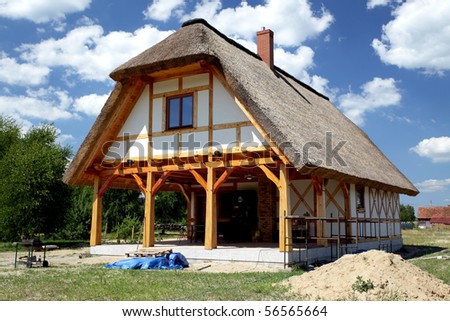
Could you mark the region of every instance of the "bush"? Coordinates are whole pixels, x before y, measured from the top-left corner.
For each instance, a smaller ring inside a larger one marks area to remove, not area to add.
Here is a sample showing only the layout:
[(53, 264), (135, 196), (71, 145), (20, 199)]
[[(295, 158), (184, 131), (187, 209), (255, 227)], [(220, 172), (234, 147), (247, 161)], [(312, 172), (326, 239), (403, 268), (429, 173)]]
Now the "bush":
[(373, 282), (369, 279), (366, 281), (365, 282), (362, 278), (362, 276), (357, 276), (355, 283), (352, 285), (352, 289), (360, 293), (364, 292), (368, 292), (370, 290), (374, 288)]

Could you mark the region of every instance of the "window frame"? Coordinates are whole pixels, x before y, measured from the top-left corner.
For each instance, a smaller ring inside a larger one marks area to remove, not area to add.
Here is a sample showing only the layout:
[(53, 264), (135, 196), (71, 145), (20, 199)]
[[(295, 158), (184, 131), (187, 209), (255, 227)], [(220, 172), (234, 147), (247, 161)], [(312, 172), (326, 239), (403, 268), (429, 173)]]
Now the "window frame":
[[(171, 96), (166, 97), (166, 126), (165, 126), (167, 131), (188, 128), (194, 128), (194, 93), (186, 93), (182, 94)], [(183, 109), (184, 111), (183, 102), (183, 98), (187, 97), (191, 97), (191, 102), (190, 125), (183, 125), (183, 115), (184, 117)], [(179, 113), (178, 117), (179, 117), (177, 126), (171, 126), (170, 122), (171, 118), (170, 119), (171, 113), (171, 106), (170, 102), (175, 99), (179, 99), (178, 113)]]
[[(355, 184), (355, 203), (357, 211), (364, 211), (365, 209), (365, 187), (366, 186), (362, 185)], [(357, 204), (360, 203), (362, 204)]]

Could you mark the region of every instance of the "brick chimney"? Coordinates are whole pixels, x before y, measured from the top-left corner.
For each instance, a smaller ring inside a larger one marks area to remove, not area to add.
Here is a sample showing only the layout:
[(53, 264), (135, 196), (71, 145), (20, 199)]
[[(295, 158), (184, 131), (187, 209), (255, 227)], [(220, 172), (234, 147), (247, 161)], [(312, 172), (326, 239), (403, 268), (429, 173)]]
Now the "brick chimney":
[(274, 65), (273, 54), (273, 32), (269, 29), (262, 28), (264, 29), (258, 32), (257, 33), (257, 53), (261, 58), (262, 60), (268, 64), (271, 69), (273, 69)]

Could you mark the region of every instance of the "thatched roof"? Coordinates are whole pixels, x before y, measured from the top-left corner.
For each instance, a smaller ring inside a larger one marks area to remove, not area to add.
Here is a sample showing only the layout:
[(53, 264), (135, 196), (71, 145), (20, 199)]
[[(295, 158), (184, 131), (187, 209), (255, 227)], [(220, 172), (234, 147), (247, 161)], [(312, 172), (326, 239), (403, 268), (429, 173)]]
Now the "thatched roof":
[[(253, 116), (259, 125), (271, 136), (271, 140), (279, 147), (294, 167), (301, 172), (362, 184), (415, 196), (419, 192), (410, 181), (400, 172), (359, 128), (346, 117), (325, 97), (279, 68), (270, 69), (258, 56), (222, 34), (203, 20), (193, 20), (186, 23), (177, 31), (162, 41), (127, 62), (115, 70), (110, 75), (118, 84), (66, 173), (65, 181), (71, 184), (85, 183), (90, 180), (83, 173), (83, 169), (90, 165), (83, 160), (92, 161), (92, 157), (88, 158), (86, 153), (95, 153), (99, 151), (98, 139), (102, 140), (101, 129), (112, 122), (112, 114), (120, 114), (120, 98), (127, 84), (149, 74), (202, 61), (213, 65), (222, 72), (225, 79), (234, 94), (243, 104)], [(330, 153), (335, 147), (338, 156), (327, 160), (327, 149)], [(305, 150), (310, 154), (305, 161)], [(345, 163), (339, 162), (339, 156)]]

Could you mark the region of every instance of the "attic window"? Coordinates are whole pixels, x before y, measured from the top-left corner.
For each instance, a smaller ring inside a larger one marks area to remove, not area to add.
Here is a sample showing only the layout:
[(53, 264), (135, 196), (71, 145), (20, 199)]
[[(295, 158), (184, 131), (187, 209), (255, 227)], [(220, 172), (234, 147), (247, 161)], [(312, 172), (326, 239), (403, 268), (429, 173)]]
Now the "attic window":
[(167, 129), (173, 129), (189, 127), (193, 127), (193, 94), (191, 94), (167, 97)]

